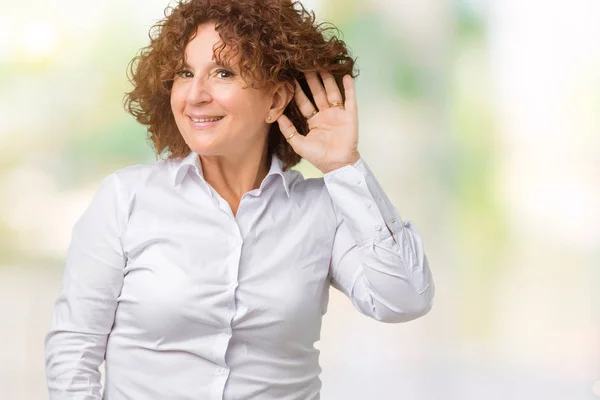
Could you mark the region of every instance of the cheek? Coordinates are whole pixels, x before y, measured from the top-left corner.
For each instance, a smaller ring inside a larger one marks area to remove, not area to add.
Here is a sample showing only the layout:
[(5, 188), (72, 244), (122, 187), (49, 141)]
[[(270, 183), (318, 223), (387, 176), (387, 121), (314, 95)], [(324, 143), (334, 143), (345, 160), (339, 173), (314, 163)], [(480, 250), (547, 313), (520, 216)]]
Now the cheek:
[(213, 100), (217, 101), (224, 108), (228, 111), (235, 114), (261, 118), (262, 113), (268, 111), (269, 107), (268, 98), (260, 91), (251, 89), (231, 88), (224, 89), (213, 94)]
[(241, 95), (240, 94), (232, 95), (227, 94), (218, 97), (214, 96), (214, 100), (217, 101), (226, 112), (236, 117), (245, 121), (253, 121), (262, 119), (262, 114), (265, 114), (269, 107), (263, 103), (260, 99), (253, 96)]
[(182, 97), (180, 91), (178, 90), (174, 87), (171, 91), (170, 100), (170, 104), (171, 108), (174, 113), (178, 109), (183, 105)]
[(264, 95), (256, 94), (252, 94), (244, 97), (241, 107), (246, 115), (250, 118), (259, 121), (265, 119), (268, 113), (270, 105), (269, 99), (267, 99)]

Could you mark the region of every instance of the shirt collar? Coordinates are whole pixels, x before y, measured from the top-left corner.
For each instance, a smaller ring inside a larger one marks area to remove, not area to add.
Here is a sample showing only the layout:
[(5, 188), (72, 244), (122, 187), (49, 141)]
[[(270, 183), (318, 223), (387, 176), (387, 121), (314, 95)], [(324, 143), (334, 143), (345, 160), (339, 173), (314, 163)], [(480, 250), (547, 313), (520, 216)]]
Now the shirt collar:
[[(187, 156), (176, 163), (173, 170), (173, 177), (172, 177), (174, 186), (180, 185), (188, 172), (191, 168), (200, 177), (204, 179), (201, 165), (198, 154), (192, 150)], [(276, 154), (273, 154), (269, 171), (263, 182), (265, 182), (267, 177), (271, 175), (280, 175), (282, 183), (288, 197), (290, 196), (290, 187), (289, 189), (290, 178), (285, 170), (283, 170), (283, 164)]]

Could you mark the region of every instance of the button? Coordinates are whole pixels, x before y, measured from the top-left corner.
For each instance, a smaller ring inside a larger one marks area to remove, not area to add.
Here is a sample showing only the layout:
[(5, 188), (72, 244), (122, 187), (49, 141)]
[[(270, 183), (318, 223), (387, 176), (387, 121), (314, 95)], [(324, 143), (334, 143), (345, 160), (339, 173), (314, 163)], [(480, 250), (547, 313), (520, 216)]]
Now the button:
[(396, 224), (396, 220), (392, 220), (391, 222), (392, 224)]
[(371, 207), (372, 209), (373, 203), (369, 201), (368, 203), (367, 201), (367, 206), (370, 210)]
[(219, 374), (222, 375), (227, 375), (228, 373), (228, 369), (226, 368), (220, 368), (219, 370)]
[(229, 288), (233, 290), (234, 289), (237, 287), (237, 282), (232, 282), (231, 284), (230, 282)]
[(382, 226), (380, 225), (376, 225), (375, 228), (375, 230), (380, 231), (382, 228)]

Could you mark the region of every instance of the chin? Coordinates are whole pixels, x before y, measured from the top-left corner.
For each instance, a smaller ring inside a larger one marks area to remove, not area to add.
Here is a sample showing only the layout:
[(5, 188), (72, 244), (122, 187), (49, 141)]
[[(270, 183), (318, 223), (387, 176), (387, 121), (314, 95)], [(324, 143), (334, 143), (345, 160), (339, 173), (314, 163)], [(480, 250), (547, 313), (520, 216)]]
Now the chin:
[(220, 155), (223, 153), (217, 148), (218, 147), (212, 146), (211, 146), (189, 145), (190, 149), (196, 153), (203, 156), (215, 156)]
[(195, 137), (190, 140), (185, 140), (191, 150), (200, 155), (205, 156), (217, 156), (232, 153), (233, 148), (232, 150), (231, 146), (227, 146), (219, 141), (211, 140), (204, 140), (201, 138)]

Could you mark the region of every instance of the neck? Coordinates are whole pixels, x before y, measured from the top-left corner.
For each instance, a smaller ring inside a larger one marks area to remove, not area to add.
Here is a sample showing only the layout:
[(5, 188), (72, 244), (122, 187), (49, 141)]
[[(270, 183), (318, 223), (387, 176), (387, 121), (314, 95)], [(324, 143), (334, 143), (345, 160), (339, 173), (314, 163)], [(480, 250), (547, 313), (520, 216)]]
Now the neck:
[(206, 156), (200, 155), (200, 160), (204, 178), (224, 199), (228, 201), (234, 214), (235, 214), (240, 201), (243, 195), (251, 190), (259, 188), (261, 183), (266, 176), (269, 170), (271, 161), (268, 157), (268, 148), (266, 144), (261, 148), (257, 148), (242, 155), (230, 156)]

